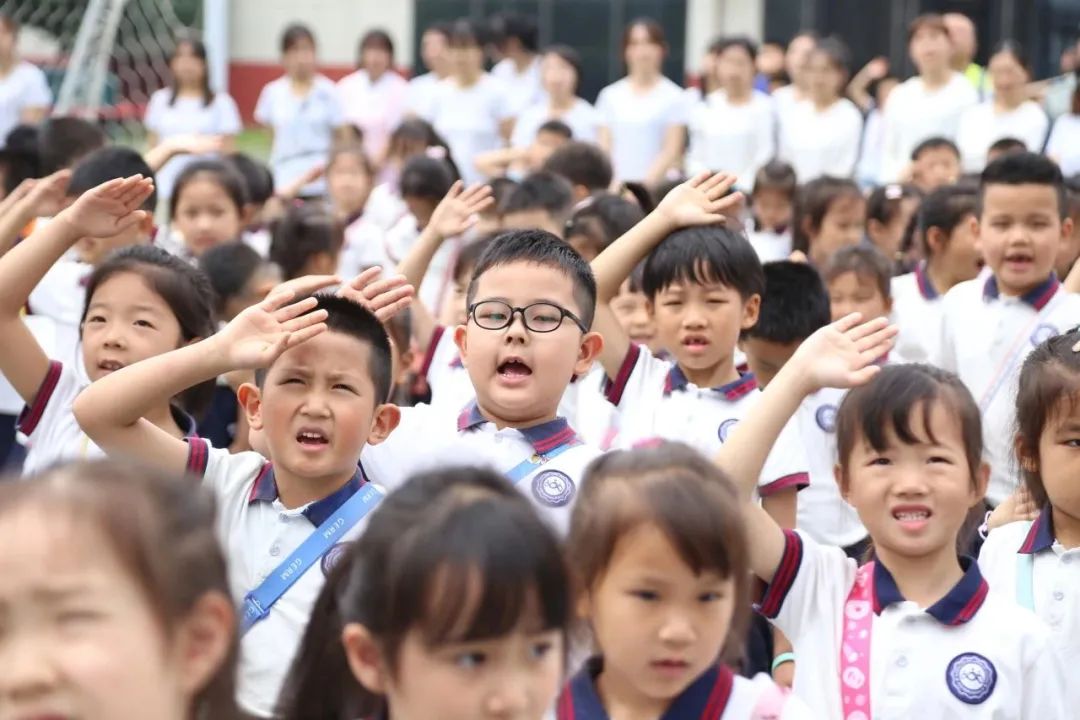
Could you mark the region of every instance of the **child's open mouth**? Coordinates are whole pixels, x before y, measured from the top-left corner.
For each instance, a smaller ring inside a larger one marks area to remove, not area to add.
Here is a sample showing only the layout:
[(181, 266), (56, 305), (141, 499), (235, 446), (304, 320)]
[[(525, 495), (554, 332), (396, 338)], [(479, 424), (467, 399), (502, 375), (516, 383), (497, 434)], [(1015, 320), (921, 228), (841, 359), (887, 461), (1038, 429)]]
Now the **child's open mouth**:
[(113, 372), (126, 367), (123, 363), (113, 360), (100, 360), (97, 366), (99, 370), (106, 372)]
[(319, 450), (329, 445), (329, 439), (326, 433), (321, 430), (315, 429), (303, 429), (297, 433), (296, 438), (297, 442), (304, 448), (310, 450)]
[(920, 531), (926, 527), (932, 513), (927, 507), (911, 505), (912, 506), (898, 506), (892, 510), (892, 515), (894, 519), (898, 521), (902, 529), (911, 532), (916, 532)]
[(688, 337), (683, 338), (681, 345), (688, 351), (693, 354), (702, 354), (710, 344), (708, 339), (702, 336), (688, 336)]

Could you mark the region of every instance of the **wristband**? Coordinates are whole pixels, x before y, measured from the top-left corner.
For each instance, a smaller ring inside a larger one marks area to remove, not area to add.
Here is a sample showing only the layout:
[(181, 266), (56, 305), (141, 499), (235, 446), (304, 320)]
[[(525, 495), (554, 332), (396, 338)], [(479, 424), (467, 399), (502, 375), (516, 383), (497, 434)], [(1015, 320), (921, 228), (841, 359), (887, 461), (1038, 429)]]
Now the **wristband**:
[(776, 671), (778, 667), (786, 663), (795, 663), (795, 654), (792, 652), (785, 652), (775, 657), (772, 662), (771, 669), (772, 673)]

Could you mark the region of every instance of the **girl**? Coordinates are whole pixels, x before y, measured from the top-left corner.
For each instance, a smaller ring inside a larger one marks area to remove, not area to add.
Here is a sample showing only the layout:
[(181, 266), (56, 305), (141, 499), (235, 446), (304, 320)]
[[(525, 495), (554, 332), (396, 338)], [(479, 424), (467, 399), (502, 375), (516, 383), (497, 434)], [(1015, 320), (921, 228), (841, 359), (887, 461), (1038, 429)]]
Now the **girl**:
[[(769, 384), (757, 406), (731, 432), (716, 459), (742, 490), (751, 570), (769, 585), (758, 608), (792, 640), (798, 661), (794, 689), (821, 718), (991, 717), (1001, 719), (1068, 716), (1062, 667), (1051, 649), (1050, 633), (1034, 615), (989, 591), (975, 561), (957, 556), (958, 541), (973, 508), (982, 508), (990, 468), (983, 462), (980, 410), (958, 377), (927, 365), (876, 366), (875, 361), (889, 349), (894, 331), (882, 317), (858, 326), (859, 315), (851, 315), (811, 335)], [(838, 453), (836, 476), (842, 492), (870, 533), (875, 560), (861, 568), (839, 548), (820, 546), (799, 532), (784, 531), (750, 499), (769, 446), (806, 396), (824, 387), (851, 387), (835, 416)]]
[(568, 46), (557, 45), (547, 48), (542, 55), (540, 67), (542, 85), (547, 98), (525, 109), (517, 119), (511, 139), (511, 147), (523, 150), (532, 145), (541, 126), (549, 120), (560, 120), (570, 128), (573, 140), (596, 143), (599, 116), (591, 104), (578, 96), (582, 71), (581, 59), (577, 52)]
[(639, 205), (620, 196), (601, 192), (580, 203), (569, 221), (563, 234), (566, 240), (589, 263), (619, 237), (644, 218), (644, 213)]
[(171, 219), (172, 241), (180, 247), (176, 253), (189, 259), (196, 259), (209, 249), (241, 238), (244, 230), (247, 206), (249, 201), (244, 179), (230, 163), (213, 160), (191, 162), (177, 177), (173, 194), (169, 202), (169, 215)]
[[(1013, 523), (993, 530), (982, 547), (978, 562), (992, 588), (1038, 614), (1051, 629), (1056, 647), (1066, 666), (1074, 669), (1080, 661), (1080, 611), (1074, 590), (1080, 574), (1076, 565), (1080, 540), (1080, 494), (1076, 486), (1078, 406), (1075, 401), (1080, 384), (1080, 355), (1076, 351), (1080, 335), (1076, 330), (1044, 341), (1027, 356), (1021, 371), (1017, 395), (1017, 427), (1016, 450), (1025, 488), (1042, 513), (1034, 521)], [(1073, 708), (1080, 696), (1073, 684)]]
[(311, 204), (290, 207), (284, 216), (273, 225), (269, 259), (280, 268), (284, 280), (291, 280), (308, 275), (333, 275), (340, 264), (339, 259), (343, 242), (342, 227), (325, 210)]
[(20, 59), (17, 50), (20, 26), (17, 20), (10, 13), (0, 13), (0, 97), (4, 98), (0, 112), (0, 138), (6, 138), (11, 130), (21, 123), (36, 125), (46, 118), (52, 101), (52, 95), (45, 74), (35, 65)]
[(622, 47), (628, 75), (603, 89), (598, 96), (596, 108), (600, 116), (599, 145), (611, 157), (616, 181), (642, 181), (654, 186), (663, 180), (668, 171), (680, 166), (684, 149), (687, 120), (687, 106), (682, 88), (663, 75), (662, 68), (668, 49), (663, 29), (655, 20), (642, 18), (631, 22), (624, 33)]
[[(316, 45), (314, 35), (307, 26), (293, 23), (286, 28), (281, 39), (281, 49), (285, 75), (267, 84), (261, 91), (254, 113), (254, 119), (271, 130), (273, 139), (270, 162), (274, 175), (274, 185), (279, 188), (288, 187), (323, 163), (336, 135), (345, 122), (336, 87), (330, 79), (316, 72)], [(298, 194), (305, 198), (322, 196), (325, 192), (325, 181), (318, 177), (301, 187)]]
[[(184, 144), (202, 143), (224, 152), (231, 152), (235, 136), (243, 128), (235, 101), (226, 93), (215, 93), (210, 86), (206, 49), (202, 41), (194, 37), (181, 37), (177, 41), (169, 61), (171, 77), (170, 85), (155, 92), (150, 96), (143, 122), (148, 132), (147, 145), (151, 149), (165, 142), (170, 142), (182, 137)], [(156, 172), (156, 181), (159, 197), (166, 200), (171, 199), (175, 179), (185, 166), (197, 159), (199, 155), (185, 155), (171, 159)]]
[(374, 169), (363, 147), (355, 143), (335, 146), (330, 152), (325, 170), (331, 214), (348, 228), (360, 221), (372, 190), (374, 179)]
[(230, 719), (239, 717), (234, 699), (236, 644), (234, 611), (226, 580), (225, 562), (214, 534), (214, 508), (210, 494), (184, 480), (108, 460), (78, 463), (51, 470), (24, 482), (0, 482), (0, 570), (6, 578), (0, 589), (4, 618), (0, 631), (0, 712), (6, 717), (94, 717), (121, 720), (153, 717), (163, 720)]
[(1030, 67), (1022, 47), (1016, 41), (1004, 40), (994, 51), (987, 68), (993, 87), (993, 92), (989, 99), (967, 109), (961, 117), (956, 139), (961, 153), (963, 170), (968, 173), (980, 173), (987, 163), (987, 152), (993, 143), (1003, 138), (1014, 138), (1021, 141), (1028, 151), (1041, 152), (1049, 127), (1049, 119), (1040, 105), (1029, 98), (1027, 88), (1031, 78)]
[(282, 696), (279, 716), (286, 720), (376, 717), (388, 720), (472, 720), (496, 716), (540, 720), (554, 703), (565, 664), (567, 631), (571, 610), (567, 574), (555, 536), (538, 518), (528, 502), (504, 478), (484, 469), (464, 468), (417, 475), (383, 501), (373, 514), (362, 538), (339, 558), (320, 594)]
[(798, 193), (793, 224), (793, 249), (801, 253), (816, 267), (823, 267), (831, 255), (842, 247), (858, 244), (864, 235), (865, 225), (866, 203), (857, 186), (851, 180), (823, 177), (812, 180), (801, 187)]
[(914, 185), (890, 184), (873, 189), (868, 198), (866, 206), (866, 237), (874, 245), (891, 261), (899, 265), (904, 262), (903, 244), (904, 235), (912, 218), (918, 210), (921, 197), (919, 190)]
[(406, 110), (408, 83), (394, 68), (394, 43), (385, 31), (376, 29), (365, 33), (359, 44), (358, 69), (338, 82), (337, 86), (346, 120), (360, 130), (365, 151), (371, 158), (382, 158), (386, 150), (390, 135), (403, 118)]
[[(19, 316), (29, 294), (48, 269), (85, 235), (108, 237), (146, 220), (147, 213), (137, 209), (154, 189), (148, 180), (135, 176), (107, 182), (85, 193), (32, 236), (0, 258), (0, 335), (6, 339), (0, 347), (0, 370), (27, 404), (19, 429), (29, 437), (31, 447), (23, 469), (29, 473), (63, 460), (101, 455), (101, 451), (81, 432), (70, 410), (75, 397), (90, 382), (124, 366), (208, 336), (214, 331), (211, 287), (203, 274), (186, 262), (156, 247), (138, 245), (120, 249), (100, 264), (87, 279), (86, 302), (80, 323), (82, 368), (49, 359)], [(176, 405), (168, 404), (156, 409), (146, 418), (178, 438), (194, 434), (194, 420)], [(192, 409), (207, 392), (209, 388), (201, 388), (189, 398)]]
[(746, 564), (747, 541), (734, 488), (722, 472), (687, 445), (660, 441), (646, 448), (608, 453), (590, 464), (575, 508), (566, 552), (578, 593), (577, 612), (589, 625), (598, 652), (571, 681), (558, 700), (558, 720), (624, 717), (737, 719), (750, 718), (811, 718), (803, 703), (786, 697), (764, 674), (749, 680), (736, 676), (720, 659), (737, 659), (749, 616), (750, 581)]

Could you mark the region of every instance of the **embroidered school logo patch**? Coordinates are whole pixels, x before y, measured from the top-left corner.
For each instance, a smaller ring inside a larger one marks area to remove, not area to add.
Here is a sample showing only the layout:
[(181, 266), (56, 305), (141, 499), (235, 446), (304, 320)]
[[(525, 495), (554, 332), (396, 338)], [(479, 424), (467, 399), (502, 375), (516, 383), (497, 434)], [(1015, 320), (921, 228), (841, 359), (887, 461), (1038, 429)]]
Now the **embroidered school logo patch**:
[(733, 418), (722, 421), (718, 428), (718, 437), (721, 442), (725, 442), (731, 431), (738, 422), (738, 419)]
[(956, 657), (949, 663), (946, 673), (946, 681), (950, 690), (958, 699), (967, 704), (976, 705), (985, 701), (992, 693), (996, 684), (996, 671), (992, 663), (984, 656), (974, 653), (964, 653)]
[(567, 474), (556, 470), (549, 470), (538, 473), (531, 484), (534, 497), (543, 504), (552, 507), (561, 507), (567, 505), (573, 498), (576, 492), (575, 484)]
[(324, 576), (328, 576), (333, 569), (341, 560), (352, 543), (347, 542), (342, 542), (334, 545), (325, 552), (321, 559), (320, 564)]
[(815, 419), (818, 426), (824, 431), (830, 433), (835, 431), (837, 411), (837, 407), (833, 405), (823, 405), (818, 408), (815, 413)]
[(1047, 340), (1059, 334), (1058, 330), (1055, 326), (1047, 324), (1040, 324), (1035, 328), (1030, 337), (1030, 340), (1033, 345), (1038, 345)]

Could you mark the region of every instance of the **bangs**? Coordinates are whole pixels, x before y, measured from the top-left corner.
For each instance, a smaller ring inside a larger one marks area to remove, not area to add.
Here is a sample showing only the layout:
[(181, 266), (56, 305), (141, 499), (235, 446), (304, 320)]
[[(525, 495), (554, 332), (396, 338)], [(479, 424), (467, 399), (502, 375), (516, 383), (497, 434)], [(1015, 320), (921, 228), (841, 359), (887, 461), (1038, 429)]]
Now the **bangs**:
[(643, 275), (643, 289), (650, 299), (674, 283), (691, 283), (701, 285), (719, 284), (736, 290), (744, 300), (764, 292), (764, 278), (760, 261), (746, 238), (722, 227), (686, 228), (673, 233), (652, 251), (646, 260)]

